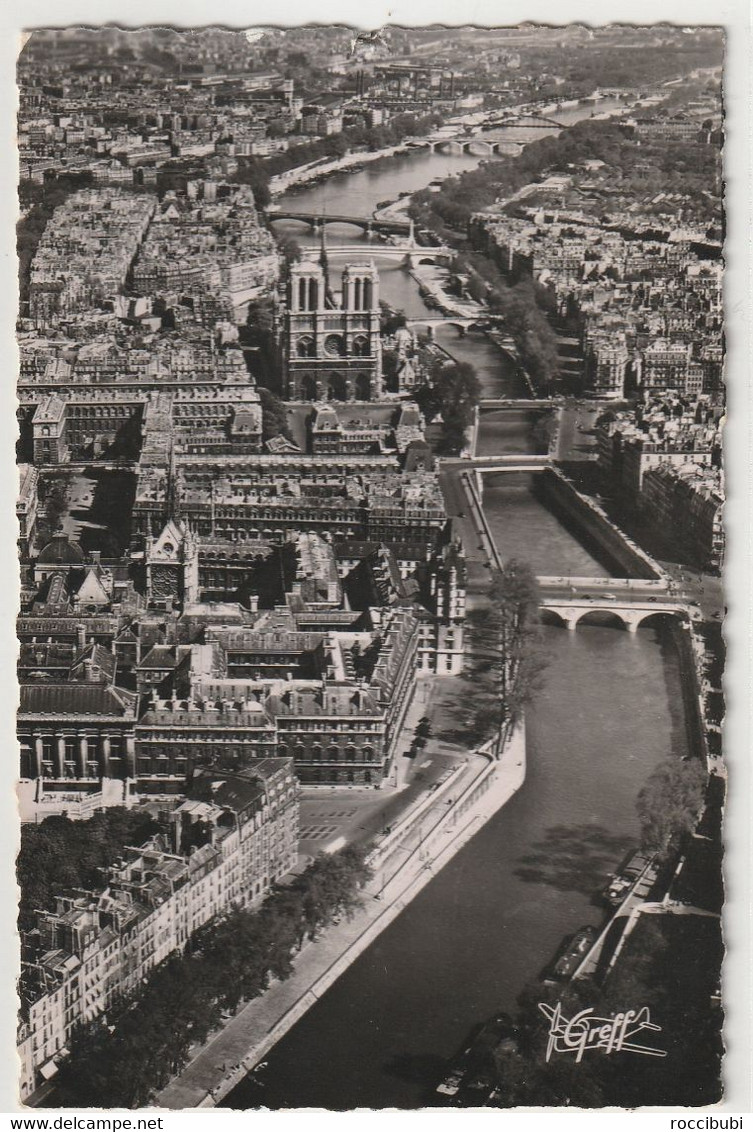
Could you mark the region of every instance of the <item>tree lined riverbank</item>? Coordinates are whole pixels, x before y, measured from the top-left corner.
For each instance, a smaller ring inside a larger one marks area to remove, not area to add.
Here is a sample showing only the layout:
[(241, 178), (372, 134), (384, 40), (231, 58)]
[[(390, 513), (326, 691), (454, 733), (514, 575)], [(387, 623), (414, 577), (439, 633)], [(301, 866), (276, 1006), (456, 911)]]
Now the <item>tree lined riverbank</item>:
[(154, 1103), (169, 1108), (212, 1106), (219, 1103), (374, 942), (428, 883), (520, 787), (525, 777), (525, 733), (521, 726), (511, 739), (499, 761), (484, 755), (473, 758), (467, 769), (444, 790), (431, 797), (430, 807), (420, 807), (391, 835), (385, 848), (369, 858), (375, 879), (365, 888), (365, 902), (350, 919), (343, 919), (302, 950), (288, 979), (275, 983), (258, 1003), (251, 1004), (196, 1056), (186, 1070), (159, 1094)]
[[(641, 835), (634, 804), (643, 781), (670, 752), (679, 759), (688, 751), (678, 658), (661, 627), (646, 627), (631, 635), (604, 624), (584, 624), (574, 633), (544, 625), (541, 636), (548, 656), (545, 693), (526, 717), (527, 775), (523, 787), (471, 840), (266, 1056), (268, 1065), (229, 1094), (228, 1107), (416, 1108), (429, 1102), (439, 1078), (469, 1031), (494, 1009), (515, 1010), (518, 995), (556, 951), (563, 937), (594, 917), (592, 898)], [(507, 557), (511, 552), (504, 531), (516, 530), (515, 556), (525, 559), (536, 553), (538, 572), (548, 574), (600, 572), (577, 540), (548, 514), (543, 507), (518, 485), (517, 490), (489, 491), (483, 503)], [(409, 161), (437, 177), (438, 157), (398, 158), (392, 178), (387, 167), (371, 178), (361, 173), (336, 181), (338, 194), (361, 214), (406, 187), (403, 171)], [(489, 452), (532, 451), (534, 420), (526, 413), (506, 414), (484, 437)], [(395, 308), (414, 302), (415, 285), (408, 275), (388, 268), (382, 293)], [(490, 350), (480, 335), (462, 338), (439, 327), (437, 336), (458, 359), (475, 363), (477, 350)], [(315, 209), (335, 191), (332, 184), (305, 191), (305, 207)], [(485, 556), (470, 533), (467, 550), (474, 579)], [(460, 497), (450, 510), (464, 530), (468, 529), (467, 501)], [(484, 355), (486, 388), (493, 388), (492, 368), (505, 364), (496, 349), (494, 360)], [(457, 704), (458, 727), (472, 726), (472, 705)], [(469, 159), (458, 157), (455, 168), (468, 167)], [(359, 236), (365, 251), (379, 251)], [(449, 173), (452, 159), (442, 158)]]

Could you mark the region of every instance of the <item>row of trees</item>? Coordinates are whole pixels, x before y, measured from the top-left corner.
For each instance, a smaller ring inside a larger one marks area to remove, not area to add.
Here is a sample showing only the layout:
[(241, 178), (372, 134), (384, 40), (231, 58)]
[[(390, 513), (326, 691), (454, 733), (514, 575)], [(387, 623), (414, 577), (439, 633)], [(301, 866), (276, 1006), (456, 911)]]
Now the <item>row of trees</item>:
[(56, 1099), (63, 1107), (141, 1108), (189, 1062), (192, 1047), (203, 1044), (225, 1016), (266, 991), (271, 978), (284, 979), (292, 973), (294, 957), (307, 939), (315, 939), (324, 928), (341, 916), (350, 918), (362, 903), (361, 890), (371, 877), (363, 848), (348, 846), (336, 854), (319, 856), (289, 887), (276, 887), (256, 912), (235, 908), (225, 917), (202, 928), (191, 938), (184, 955), (174, 954), (151, 973), (136, 995), (104, 1018), (79, 1028), (71, 1041), (70, 1056), (61, 1068)]
[(386, 124), (372, 127), (360, 126), (349, 127), (339, 133), (325, 136), (291, 145), (287, 150), (268, 157), (239, 157), (239, 168), (233, 179), (237, 182), (250, 185), (253, 191), (257, 207), (264, 208), (270, 203), (269, 181), (272, 177), (318, 160), (340, 158), (353, 151), (365, 151), (374, 152), (387, 147), (401, 144), (406, 136), (420, 135), (434, 129), (442, 120), (441, 115), (435, 112), (427, 115), (397, 114)]
[(46, 484), (43, 480), (41, 485), (43, 496), (43, 507), (37, 521), (37, 538), (41, 546), (48, 541), (53, 535), (62, 529), (62, 520), (69, 510), (68, 488), (66, 482), (62, 480), (54, 480)]
[(262, 440), (266, 441), (281, 436), (292, 439), (288, 425), (287, 413), (284, 403), (270, 390), (260, 386), (258, 390), (260, 397), (262, 412)]
[(250, 367), (257, 385), (278, 394), (281, 390), (280, 381), (280, 366), (274, 330), (274, 310), (272, 298), (267, 295), (249, 302), (246, 324), (240, 331), (240, 343), (253, 353)]
[(473, 366), (469, 363), (450, 361), (436, 357), (429, 367), (428, 382), (417, 391), (416, 398), (427, 420), (431, 421), (441, 414), (441, 432), (438, 449), (443, 455), (458, 455), (465, 446), (467, 430), (472, 425), (481, 394), (481, 386)]
[(492, 722), (498, 737), (498, 756), (521, 717), (524, 710), (541, 688), (541, 677), (548, 662), (542, 647), (539, 617), (539, 597), (537, 580), (529, 565), (512, 558), (503, 564), (502, 570), (494, 570), (488, 593), (489, 607), (477, 631), (492, 657), (489, 669), (492, 679), (480, 688), (481, 701), (476, 705), (480, 721)]
[(545, 312), (550, 304), (550, 296), (527, 277), (510, 285), (492, 259), (477, 251), (467, 250), (456, 257), (456, 269), (470, 275), (468, 289), (474, 299), (485, 302), (490, 311), (503, 317), (506, 329), (514, 341), (520, 361), (536, 388), (543, 393), (550, 393), (559, 376), (559, 364), (556, 334)]
[(666, 860), (676, 851), (683, 837), (692, 832), (696, 825), (702, 807), (707, 780), (706, 770), (700, 760), (671, 758), (663, 761), (655, 768), (638, 794), (636, 805), (641, 828), (642, 848), (647, 852), (658, 855), (661, 860)]

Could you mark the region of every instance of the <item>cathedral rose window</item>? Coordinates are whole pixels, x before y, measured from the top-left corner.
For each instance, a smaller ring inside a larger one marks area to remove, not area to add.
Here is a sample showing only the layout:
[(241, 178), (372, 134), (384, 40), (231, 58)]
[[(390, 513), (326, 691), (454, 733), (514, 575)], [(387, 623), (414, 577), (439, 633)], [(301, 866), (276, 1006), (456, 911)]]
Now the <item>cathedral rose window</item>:
[(344, 341), (340, 335), (330, 334), (325, 338), (324, 345), (325, 352), (330, 356), (342, 356), (344, 353)]

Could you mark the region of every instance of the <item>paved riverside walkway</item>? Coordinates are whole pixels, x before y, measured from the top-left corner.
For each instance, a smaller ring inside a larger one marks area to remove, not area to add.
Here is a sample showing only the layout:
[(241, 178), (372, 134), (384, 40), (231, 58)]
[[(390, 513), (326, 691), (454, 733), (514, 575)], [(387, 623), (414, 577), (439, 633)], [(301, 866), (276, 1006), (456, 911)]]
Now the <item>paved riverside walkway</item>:
[(284, 982), (274, 981), (263, 995), (249, 1003), (214, 1037), (196, 1055), (186, 1069), (155, 1097), (154, 1106), (169, 1109), (212, 1107), (225, 1097), (388, 925), (491, 816), (498, 811), (521, 786), (525, 778), (525, 734), (523, 726), (516, 731), (498, 763), (481, 751), (421, 803), (382, 844), (373, 863), (375, 876), (364, 892), (364, 906), (350, 919), (327, 928), (315, 941), (306, 944), (295, 960), (293, 974)]

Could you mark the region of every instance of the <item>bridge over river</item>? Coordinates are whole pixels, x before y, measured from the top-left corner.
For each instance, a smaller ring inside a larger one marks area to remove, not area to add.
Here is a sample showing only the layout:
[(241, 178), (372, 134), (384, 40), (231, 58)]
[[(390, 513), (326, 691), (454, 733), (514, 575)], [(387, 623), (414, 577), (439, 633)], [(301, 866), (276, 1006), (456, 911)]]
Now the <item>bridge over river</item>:
[(373, 254), (381, 258), (395, 259), (406, 262), (411, 268), (426, 264), (435, 264), (441, 261), (450, 261), (456, 254), (453, 249), (443, 245), (423, 247), (414, 242), (406, 241), (398, 243), (386, 244), (379, 243), (370, 247), (363, 244), (335, 244), (327, 247), (327, 254), (330, 259), (346, 256), (355, 256), (361, 258)]
[[(540, 609), (572, 632), (590, 614), (613, 616), (628, 632), (633, 633), (647, 620), (658, 615), (667, 615), (686, 622), (695, 615), (687, 601), (672, 592), (665, 577), (660, 574), (653, 578), (603, 577), (538, 577)], [(458, 471), (485, 551), (492, 566), (501, 571), (504, 565), (482, 505), (482, 474), (490, 472), (540, 472), (552, 467), (547, 456), (512, 455), (472, 460), (443, 461), (441, 466)]]
[(264, 211), (268, 221), (286, 220), (299, 221), (307, 225), (316, 232), (324, 226), (335, 224), (348, 224), (360, 228), (367, 233), (377, 233), (408, 236), (412, 241), (414, 228), (412, 220), (406, 219), (375, 218), (374, 216), (360, 216), (324, 213), (320, 211), (291, 209), (276, 205), (271, 205)]
[(551, 595), (542, 587), (539, 578), (540, 592), (539, 609), (555, 616), (568, 630), (574, 631), (585, 616), (596, 613), (600, 615), (611, 614), (632, 634), (649, 618), (662, 614), (688, 621), (691, 615), (690, 607), (684, 602), (665, 594), (654, 596), (649, 596), (625, 589), (629, 579), (610, 579), (614, 583), (609, 592), (598, 593), (582, 592), (575, 586), (567, 597)]
[(568, 125), (546, 116), (532, 113), (530, 114), (503, 114), (470, 132), (459, 132), (455, 134), (439, 131), (422, 139), (412, 139), (410, 144), (426, 146), (433, 151), (452, 153), (468, 153), (482, 156), (494, 154), (516, 154), (520, 152), (521, 142), (509, 132), (516, 129), (527, 130), (559, 130), (568, 129)]

